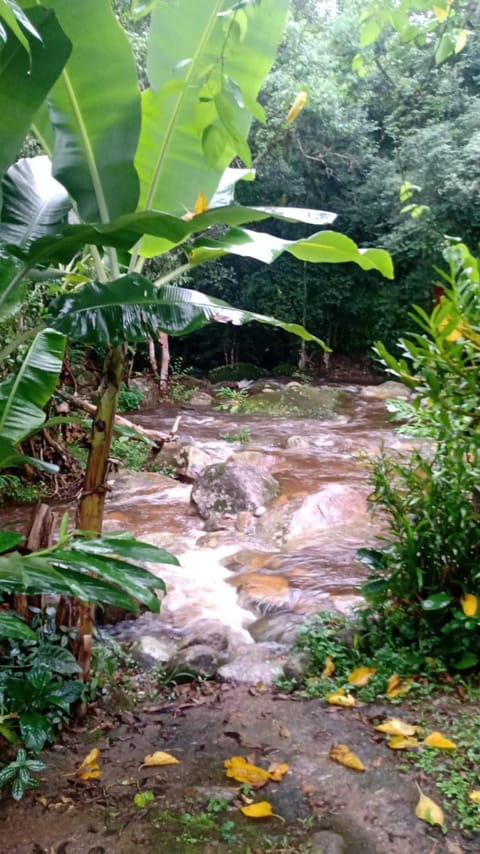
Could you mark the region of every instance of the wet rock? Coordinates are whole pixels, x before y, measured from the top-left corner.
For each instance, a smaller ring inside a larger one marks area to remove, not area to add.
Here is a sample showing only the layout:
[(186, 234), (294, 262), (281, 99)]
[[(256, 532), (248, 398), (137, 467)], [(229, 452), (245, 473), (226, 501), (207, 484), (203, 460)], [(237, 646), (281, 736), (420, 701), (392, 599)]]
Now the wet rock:
[(238, 793), (236, 789), (228, 786), (209, 785), (203, 786), (193, 786), (187, 789), (184, 794), (195, 803), (205, 807), (213, 800), (218, 801), (224, 801), (228, 803), (232, 802), (238, 797)]
[(218, 532), (216, 531), (226, 530), (230, 527), (227, 520), (223, 519), (219, 514), (213, 513), (208, 516), (205, 522), (204, 526), (204, 530), (209, 533)]
[(277, 457), (275, 455), (266, 453), (264, 451), (248, 450), (244, 449), (236, 452), (230, 457), (231, 463), (252, 466), (263, 472), (269, 472), (274, 468), (278, 461)]
[(296, 652), (294, 651), (289, 654), (283, 669), (284, 675), (287, 679), (294, 680), (298, 683), (302, 683), (311, 663), (310, 656), (305, 652)]
[[(235, 522), (235, 529), (239, 532), (249, 533), (253, 531), (255, 523), (253, 514), (246, 510), (238, 512)], [(256, 513), (259, 511), (257, 509)]]
[(364, 386), (361, 391), (362, 396), (382, 400), (393, 398), (408, 398), (412, 395), (410, 389), (401, 383), (389, 380), (379, 385), (371, 386)]
[(280, 644), (272, 643), (261, 643), (263, 644), (247, 645), (237, 649), (233, 660), (219, 668), (217, 672), (218, 677), (225, 680), (231, 680), (245, 684), (255, 684), (260, 682), (266, 685), (272, 684), (282, 673), (284, 664), (286, 660), (286, 648)]
[(203, 391), (195, 392), (189, 400), (189, 405), (203, 408), (212, 406), (213, 399), (211, 395)]
[(173, 458), (173, 462), (177, 469), (178, 474), (185, 479), (193, 482), (208, 466), (217, 461), (211, 454), (193, 445), (188, 444), (178, 449)]
[(192, 487), (191, 499), (196, 506), (200, 516), (205, 519), (215, 514), (237, 513), (244, 510), (252, 512), (257, 508), (271, 501), (279, 493), (279, 484), (274, 478), (250, 465), (222, 463), (206, 467)]
[(253, 623), (249, 625), (248, 630), (256, 642), (276, 642), (291, 645), (294, 641), (298, 633), (299, 628), (304, 622), (303, 617), (286, 612), (266, 615), (261, 617)]
[(308, 838), (307, 842), (310, 847), (311, 854), (348, 854), (345, 841), (342, 836), (332, 831), (323, 830), (317, 832)]
[(303, 436), (292, 435), (287, 438), (285, 445), (286, 448), (307, 448), (312, 446), (312, 442), (307, 438)]
[(304, 499), (299, 508), (294, 512), (286, 529), (286, 538), (296, 538), (314, 531), (327, 530), (334, 526), (350, 523), (352, 519), (364, 517), (368, 520), (368, 506), (365, 492), (345, 484), (339, 483), (329, 483), (316, 493)]
[(184, 630), (182, 639), (179, 650), (183, 650), (194, 645), (204, 644), (221, 653), (229, 655), (231, 644), (231, 633), (229, 628), (219, 621), (206, 619), (201, 619), (194, 622)]
[(176, 652), (173, 657), (169, 659), (166, 665), (167, 669), (175, 673), (181, 673), (208, 678), (212, 678), (219, 673), (219, 668), (228, 661), (228, 654), (218, 650), (206, 644), (194, 644)]
[(174, 643), (165, 639), (160, 639), (156, 637), (145, 635), (137, 640), (130, 646), (129, 653), (142, 667), (149, 668), (166, 663), (174, 655), (176, 647)]

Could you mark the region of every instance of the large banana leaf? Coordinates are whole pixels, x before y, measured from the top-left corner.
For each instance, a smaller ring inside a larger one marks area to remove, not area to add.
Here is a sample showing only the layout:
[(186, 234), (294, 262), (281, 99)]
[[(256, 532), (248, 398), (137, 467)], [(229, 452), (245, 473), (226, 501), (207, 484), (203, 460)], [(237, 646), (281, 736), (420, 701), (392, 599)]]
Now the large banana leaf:
[(23, 465), (28, 464), (44, 471), (54, 474), (58, 472), (58, 466), (54, 465), (32, 457), (22, 454), (17, 450), (12, 442), (0, 436), (0, 470), (10, 468), (16, 468)]
[[(266, 0), (253, 4), (236, 4), (228, 0), (183, 0), (179, 3), (158, 3), (152, 12), (147, 70), (151, 86), (142, 95), (142, 131), (135, 162), (141, 183), (140, 208), (152, 208), (182, 215), (193, 208), (199, 192), (211, 199), (227, 166), (237, 154), (249, 165), (249, 151), (246, 142), (252, 114), (261, 115), (262, 111), (256, 100), (261, 85), (272, 64), (285, 22), (288, 9), (288, 0)], [(154, 241), (144, 240), (142, 246), (148, 255), (157, 254)]]
[(22, 304), (26, 289), (26, 283), (22, 276), (22, 271), (24, 267), (16, 258), (6, 251), (4, 247), (0, 246), (0, 317), (2, 320), (16, 312)]
[(108, 222), (120, 215), (136, 208), (139, 190), (138, 178), (133, 163), (139, 137), (141, 118), (140, 95), (132, 51), (126, 35), (116, 20), (109, 0), (44, 0), (44, 4), (54, 10), (63, 29), (73, 44), (72, 55), (50, 95), (50, 118), (55, 130), (55, 147), (53, 157), (53, 174), (66, 188), (77, 204), (80, 216), (83, 220)]
[(8, 38), (7, 31), (1, 22), (3, 20), (21, 44), (30, 58), (31, 55), (30, 44), (26, 35), (24, 29), (32, 36), (42, 42), (41, 34), (35, 28), (30, 20), (16, 2), (16, 0), (0, 0), (0, 40), (6, 42)]
[(17, 374), (0, 384), (0, 436), (14, 443), (18, 443), (33, 430), (41, 427), (46, 418), (43, 408), (47, 403), (55, 390), (62, 367), (66, 341), (64, 336), (53, 329), (45, 329), (36, 336)]
[(41, 36), (42, 42), (30, 32), (25, 33), (30, 47), (30, 57), (17, 38), (8, 38), (1, 52), (0, 75), (0, 177), (14, 160), (35, 115), (64, 66), (71, 52), (71, 45), (60, 26), (53, 12), (44, 8), (29, 9), (28, 16)]
[(3, 181), (3, 205), (1, 213), (0, 239), (6, 242), (25, 244), (38, 237), (56, 232), (60, 225), (67, 223), (68, 214), (71, 209), (71, 200), (65, 189), (51, 174), (51, 161), (46, 155), (32, 158), (23, 158), (19, 160), (8, 169)]
[(240, 325), (253, 321), (281, 328), (306, 340), (315, 341), (323, 347), (323, 342), (306, 331), (302, 326), (229, 306), (226, 302), (189, 289), (168, 285), (158, 288), (140, 274), (131, 274), (113, 282), (88, 284), (69, 294), (58, 297), (51, 305), (50, 323), (57, 329), (72, 339), (101, 344), (117, 344), (128, 341), (141, 341), (150, 336), (157, 336), (159, 331), (176, 336), (188, 334), (212, 322), (229, 323)]
[(310, 225), (325, 225), (335, 221), (336, 215), (330, 212), (310, 209), (275, 207), (260, 207), (248, 208), (236, 205), (212, 209), (189, 220), (185, 220), (167, 213), (147, 211), (125, 215), (106, 225), (95, 225), (83, 224), (59, 227), (54, 235), (38, 239), (32, 242), (28, 249), (10, 246), (10, 251), (20, 257), (30, 266), (42, 263), (62, 262), (67, 263), (87, 244), (103, 247), (109, 246), (128, 251), (145, 234), (162, 235), (163, 250), (174, 248), (182, 243), (191, 235), (206, 231), (210, 227), (217, 224), (232, 226), (261, 221), (271, 217), (292, 222), (303, 222)]

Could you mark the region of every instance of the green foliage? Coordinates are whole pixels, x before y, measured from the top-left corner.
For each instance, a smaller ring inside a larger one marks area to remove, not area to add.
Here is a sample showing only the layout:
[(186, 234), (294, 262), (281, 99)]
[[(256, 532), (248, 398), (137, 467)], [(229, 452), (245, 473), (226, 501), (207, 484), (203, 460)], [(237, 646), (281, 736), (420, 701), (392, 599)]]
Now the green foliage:
[(385, 455), (373, 463), (373, 491), (371, 501), (387, 521), (388, 531), (381, 548), (360, 550), (359, 558), (370, 567), (371, 576), (362, 589), (375, 614), (387, 625), (398, 612), (412, 633), (412, 643), (419, 646), (425, 637), (430, 645), (429, 655), (437, 656), (454, 669), (462, 670), (475, 666), (480, 659), (480, 621), (478, 613), (471, 614), (462, 605), (462, 597), (480, 595), (479, 557), (480, 543), (478, 483), (480, 475), (480, 437), (478, 412), (480, 407), (480, 283), (479, 264), (464, 245), (458, 243), (445, 251), (451, 270), (444, 276), (445, 294), (429, 316), (417, 307), (413, 317), (422, 331), (400, 341), (401, 358), (394, 357), (379, 343), (376, 351), (388, 372), (412, 388), (416, 395), (410, 402), (391, 402), (390, 409), (395, 419), (404, 421), (401, 432), (429, 441), (409, 455), (392, 458)]
[(208, 377), (212, 383), (225, 382), (234, 382), (242, 380), (256, 380), (268, 376), (268, 372), (263, 370), (255, 365), (248, 363), (238, 363), (234, 365), (225, 365), (214, 368), (209, 372)]
[(133, 383), (128, 388), (123, 382), (118, 397), (118, 406), (120, 411), (135, 411), (141, 408), (145, 396), (144, 391)]
[(0, 770), (0, 789), (2, 789), (8, 784), (10, 785), (11, 795), (16, 800), (20, 800), (23, 796), (27, 788), (38, 786), (38, 781), (32, 776), (32, 772), (37, 773), (45, 769), (45, 764), (40, 759), (29, 759), (26, 751), (21, 747), (17, 752), (15, 760), (11, 761)]
[(250, 429), (248, 425), (244, 425), (235, 433), (220, 433), (220, 438), (224, 440), (224, 441), (233, 442), (247, 443), (251, 441), (251, 434)]
[(44, 492), (41, 484), (34, 484), (24, 483), (18, 475), (0, 474), (0, 505), (5, 504), (28, 504), (36, 502), (43, 496)]
[(221, 387), (216, 390), (216, 397), (221, 401), (213, 408), (220, 410), (230, 412), (232, 415), (241, 411), (248, 398), (248, 391), (245, 389), (234, 389), (227, 387)]
[(147, 790), (142, 792), (138, 792), (134, 797), (134, 804), (137, 808), (141, 809), (145, 809), (155, 798), (154, 792)]

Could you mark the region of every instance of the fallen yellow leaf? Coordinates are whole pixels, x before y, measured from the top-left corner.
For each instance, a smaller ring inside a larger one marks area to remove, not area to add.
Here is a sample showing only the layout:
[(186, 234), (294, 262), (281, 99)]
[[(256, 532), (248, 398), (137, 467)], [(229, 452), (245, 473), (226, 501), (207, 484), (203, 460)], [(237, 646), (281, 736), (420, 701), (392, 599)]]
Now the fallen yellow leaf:
[(161, 751), (157, 751), (152, 754), (145, 756), (143, 764), (145, 766), (164, 766), (176, 764), (180, 764), (178, 759), (171, 755), (165, 752)]
[(415, 812), (417, 818), (431, 825), (438, 825), (443, 827), (445, 822), (443, 810), (432, 799), (425, 795), (417, 784), (418, 789), (420, 794), (420, 798), (417, 804)]
[(360, 771), (365, 771), (366, 768), (360, 759), (350, 749), (347, 745), (341, 744), (332, 747), (328, 756), (333, 760), (349, 768)]
[(336, 705), (344, 707), (353, 707), (356, 703), (355, 699), (353, 695), (347, 695), (342, 689), (336, 692), (329, 693), (324, 696), (324, 699), (330, 704)]
[(101, 772), (99, 763), (100, 751), (97, 747), (90, 751), (76, 771), (76, 777), (81, 780), (97, 779), (101, 777)]
[(411, 679), (402, 680), (398, 674), (394, 674), (388, 679), (386, 695), (392, 699), (405, 694), (410, 690), (413, 680)]
[(333, 675), (335, 671), (335, 663), (333, 659), (328, 655), (325, 660), (325, 665), (322, 672), (322, 677), (327, 678)]
[(417, 733), (417, 728), (397, 718), (392, 718), (385, 721), (385, 722), (374, 727), (376, 731), (388, 734), (394, 736), (403, 736), (408, 737), (413, 736)]
[(269, 767), (267, 772), (271, 780), (275, 782), (280, 782), (288, 771), (289, 767), (287, 763), (272, 762)]
[(424, 744), (438, 749), (449, 750), (453, 750), (457, 748), (457, 745), (452, 741), (445, 737), (439, 732), (435, 731), (428, 735), (424, 740)]
[(261, 801), (263, 802), (254, 803), (248, 806), (241, 807), (241, 812), (248, 817), (257, 819), (261, 818), (265, 818), (274, 816), (271, 804), (265, 801)]
[(413, 737), (409, 737), (400, 735), (396, 735), (391, 737), (387, 743), (389, 748), (396, 750), (407, 749), (412, 749), (418, 747), (420, 743), (417, 738)]
[(245, 758), (240, 756), (235, 756), (230, 759), (225, 760), (224, 765), (228, 777), (232, 778), (241, 783), (248, 784), (257, 789), (263, 787), (271, 779), (268, 771), (247, 762)]
[(476, 616), (478, 612), (479, 604), (477, 596), (470, 594), (466, 594), (460, 598), (461, 604), (463, 612), (467, 617), (472, 617)]
[(357, 687), (361, 687), (366, 685), (370, 682), (373, 677), (377, 672), (377, 668), (365, 667), (358, 667), (351, 672), (348, 677), (348, 682), (353, 685)]
[(480, 804), (480, 790), (473, 790), (471, 791), (470, 791), (468, 796), (470, 801), (477, 804)]
[(308, 94), (304, 91), (300, 91), (297, 95), (294, 101), (287, 114), (287, 122), (291, 123), (295, 121), (303, 110), (308, 100)]

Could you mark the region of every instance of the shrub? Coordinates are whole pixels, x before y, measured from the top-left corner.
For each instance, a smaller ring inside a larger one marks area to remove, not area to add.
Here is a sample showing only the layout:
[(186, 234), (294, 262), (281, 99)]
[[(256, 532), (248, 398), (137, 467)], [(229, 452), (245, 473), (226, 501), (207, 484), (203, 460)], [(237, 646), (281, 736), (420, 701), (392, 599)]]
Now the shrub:
[(144, 391), (139, 387), (134, 384), (128, 387), (123, 383), (122, 383), (119, 394), (118, 403), (118, 407), (120, 411), (137, 411), (141, 406), (145, 396)]
[(239, 363), (233, 366), (221, 366), (214, 368), (209, 372), (208, 377), (212, 383), (223, 382), (232, 382), (239, 381), (243, 379), (248, 380), (256, 380), (268, 376), (268, 372), (250, 363)]

